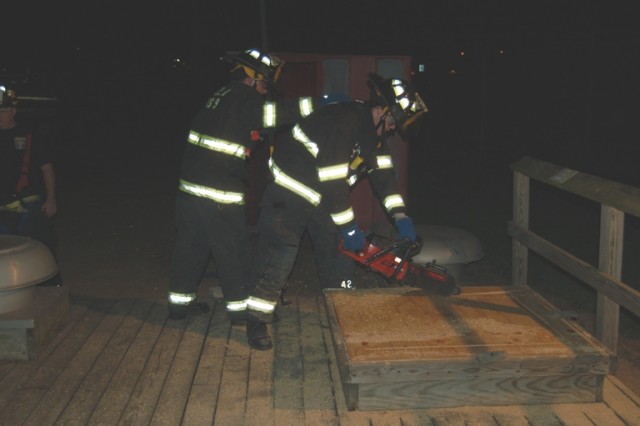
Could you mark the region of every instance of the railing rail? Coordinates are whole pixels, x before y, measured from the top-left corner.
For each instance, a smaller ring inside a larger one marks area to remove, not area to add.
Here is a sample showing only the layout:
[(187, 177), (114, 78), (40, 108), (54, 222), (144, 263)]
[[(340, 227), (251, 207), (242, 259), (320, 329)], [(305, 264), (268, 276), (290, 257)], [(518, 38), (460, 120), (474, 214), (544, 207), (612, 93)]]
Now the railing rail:
[[(595, 336), (612, 351), (616, 352), (619, 328), (620, 305), (640, 318), (640, 292), (621, 281), (623, 252), (624, 218), (627, 213), (640, 218), (640, 189), (594, 176), (529, 157), (525, 157), (511, 165), (514, 176), (513, 199), (513, 220), (508, 223), (508, 233), (513, 238), (512, 259), (513, 268), (512, 281), (514, 285), (521, 286), (527, 285), (528, 267), (528, 249), (532, 250), (593, 288), (597, 291), (596, 321)], [(529, 229), (530, 178), (599, 203), (601, 207), (599, 255), (598, 268), (579, 259), (568, 252), (536, 234)]]

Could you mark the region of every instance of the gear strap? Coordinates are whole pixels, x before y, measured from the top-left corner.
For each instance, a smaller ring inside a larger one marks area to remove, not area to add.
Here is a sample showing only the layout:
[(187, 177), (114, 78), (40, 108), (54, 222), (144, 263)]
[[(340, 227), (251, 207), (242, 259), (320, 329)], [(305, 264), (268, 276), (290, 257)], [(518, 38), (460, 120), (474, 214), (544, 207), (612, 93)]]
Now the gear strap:
[(20, 175), (16, 185), (15, 192), (16, 194), (20, 193), (23, 189), (27, 187), (29, 183), (29, 173), (31, 156), (31, 152), (32, 138), (31, 133), (27, 133), (27, 139), (25, 149), (23, 156)]

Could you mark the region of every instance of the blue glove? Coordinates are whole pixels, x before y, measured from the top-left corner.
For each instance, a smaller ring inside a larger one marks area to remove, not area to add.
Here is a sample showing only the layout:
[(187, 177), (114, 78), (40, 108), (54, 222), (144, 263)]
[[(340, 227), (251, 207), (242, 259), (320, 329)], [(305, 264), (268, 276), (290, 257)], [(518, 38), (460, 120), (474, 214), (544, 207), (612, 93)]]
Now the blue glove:
[(398, 231), (397, 239), (402, 240), (406, 238), (410, 239), (412, 241), (416, 241), (417, 236), (415, 230), (411, 217), (405, 216), (395, 221), (395, 224)]
[(341, 230), (343, 238), (343, 248), (355, 252), (364, 250), (365, 240), (364, 235), (357, 224), (355, 224), (347, 229)]

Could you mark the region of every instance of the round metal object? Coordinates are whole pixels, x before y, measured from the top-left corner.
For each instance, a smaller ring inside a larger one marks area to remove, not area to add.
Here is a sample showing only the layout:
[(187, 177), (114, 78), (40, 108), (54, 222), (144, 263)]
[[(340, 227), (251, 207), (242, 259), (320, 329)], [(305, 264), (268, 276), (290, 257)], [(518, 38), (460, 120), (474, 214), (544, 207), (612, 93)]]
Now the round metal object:
[(52, 254), (44, 244), (31, 238), (14, 235), (0, 235), (0, 313), (14, 311), (26, 306), (34, 300), (35, 290), (34, 286), (55, 276), (58, 271), (58, 267)]
[(416, 232), (422, 239), (422, 246), (420, 252), (411, 258), (413, 262), (419, 264), (425, 264), (434, 262), (446, 268), (448, 272), (456, 278), (458, 278), (463, 266), (477, 261), (483, 258), (484, 254), (480, 241), (471, 233), (462, 229), (447, 226), (431, 225), (415, 225)]

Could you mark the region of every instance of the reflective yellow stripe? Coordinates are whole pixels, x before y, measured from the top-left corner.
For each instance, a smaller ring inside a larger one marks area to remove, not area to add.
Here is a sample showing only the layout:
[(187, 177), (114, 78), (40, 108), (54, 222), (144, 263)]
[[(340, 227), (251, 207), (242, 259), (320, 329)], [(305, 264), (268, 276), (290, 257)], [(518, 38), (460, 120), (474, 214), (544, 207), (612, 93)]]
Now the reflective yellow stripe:
[(232, 312), (237, 312), (242, 311), (247, 309), (248, 303), (248, 299), (243, 299), (245, 300), (237, 301), (229, 301), (226, 303), (226, 307), (227, 311)]
[(396, 194), (388, 196), (384, 200), (384, 205), (388, 212), (389, 211), (398, 207), (404, 207), (405, 205), (402, 198), (400, 194)]
[(210, 199), (223, 204), (244, 204), (244, 193), (239, 193), (219, 190), (217, 189), (191, 183), (181, 179), (180, 181), (179, 188), (184, 192), (203, 198)]
[(302, 130), (299, 125), (296, 124), (292, 130), (293, 137), (297, 140), (302, 143), (305, 148), (309, 151), (314, 158), (316, 158), (319, 150), (316, 143), (310, 140), (307, 136)]
[(349, 167), (348, 163), (344, 163), (337, 165), (318, 168), (318, 177), (321, 182), (333, 180), (343, 179), (347, 178)]
[(188, 141), (193, 144), (214, 151), (244, 159), (245, 159), (245, 147), (239, 144), (221, 139), (205, 136), (207, 135), (202, 135), (196, 132), (190, 131), (188, 138)]
[(381, 169), (388, 169), (393, 168), (393, 166), (392, 157), (388, 155), (381, 155), (376, 157), (377, 161), (378, 168)]
[(321, 195), (317, 192), (305, 185), (285, 174), (275, 163), (273, 159), (269, 159), (269, 167), (274, 177), (275, 183), (293, 192), (302, 197), (315, 206), (319, 205), (321, 200)]
[(299, 104), (300, 108), (300, 112), (302, 117), (305, 117), (309, 115), (313, 112), (313, 103), (312, 99), (308, 97), (303, 97), (305, 98), (300, 98)]
[(351, 207), (350, 206), (347, 210), (335, 214), (331, 214), (332, 219), (336, 225), (343, 225), (355, 219), (355, 216), (353, 211)]
[(196, 293), (179, 293), (169, 292), (168, 297), (169, 302), (173, 304), (182, 305), (188, 305), (196, 299)]
[(271, 102), (265, 102), (263, 109), (263, 124), (265, 128), (275, 127), (276, 122), (276, 107), (275, 103)]
[(20, 200), (13, 201), (4, 205), (0, 206), (0, 211), (11, 211), (17, 213), (22, 213), (30, 211), (24, 207), (22, 203), (29, 203), (37, 201), (41, 199), (40, 195), (35, 194), (37, 195), (33, 195), (25, 197)]
[(252, 310), (266, 313), (270, 313), (274, 312), (278, 301), (272, 302), (262, 299), (256, 297), (250, 296), (247, 302), (248, 309)]

